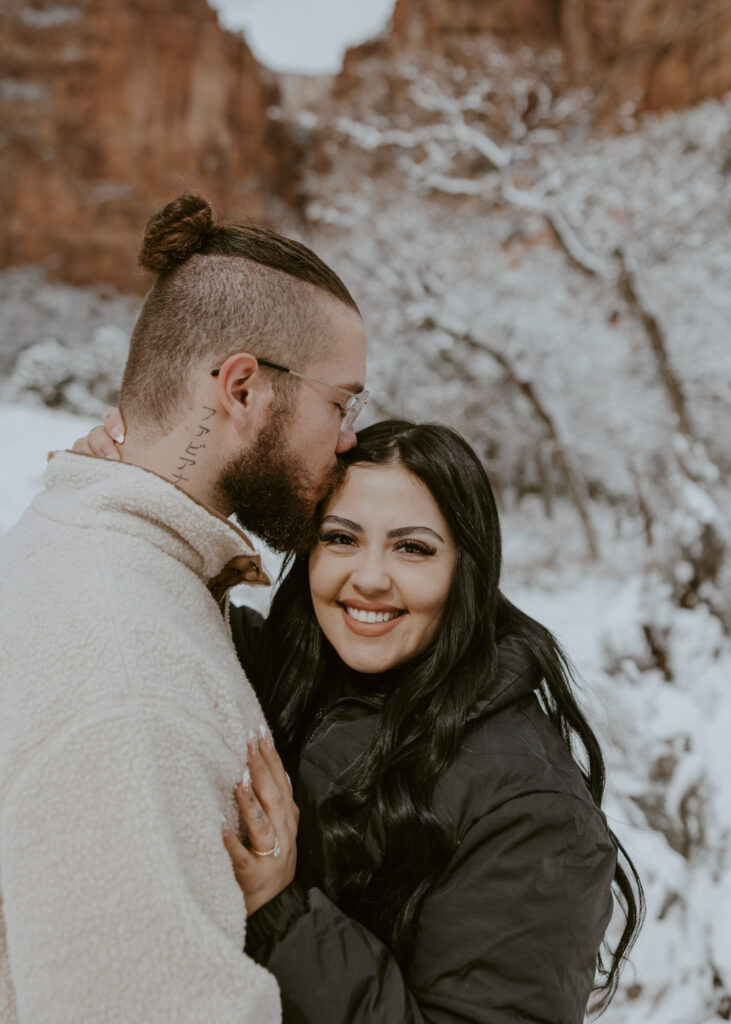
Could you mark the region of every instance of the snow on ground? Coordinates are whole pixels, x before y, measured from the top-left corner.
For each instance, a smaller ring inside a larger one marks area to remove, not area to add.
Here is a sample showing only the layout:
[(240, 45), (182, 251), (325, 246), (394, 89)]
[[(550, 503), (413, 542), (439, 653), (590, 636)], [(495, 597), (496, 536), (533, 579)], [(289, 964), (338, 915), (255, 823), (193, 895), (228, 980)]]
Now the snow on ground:
[(2, 455), (0, 459), (0, 533), (4, 533), (15, 522), (34, 496), (41, 488), (49, 450), (70, 447), (77, 438), (84, 435), (98, 422), (89, 418), (32, 406), (5, 404), (0, 406), (0, 439), (2, 443)]
[[(707, 610), (667, 609), (672, 680), (666, 680), (658, 669), (639, 671), (643, 657), (646, 590), (642, 577), (621, 561), (581, 572), (570, 566), (539, 585), (522, 585), (508, 591), (513, 602), (554, 631), (574, 661), (581, 679), (582, 701), (599, 736), (606, 757), (608, 782), (605, 810), (610, 824), (629, 852), (642, 878), (647, 900), (647, 919), (615, 1000), (603, 1018), (606, 1024), (704, 1024), (729, 1019), (728, 979), (731, 968), (731, 886), (728, 839), (731, 834), (731, 756), (727, 739), (731, 733), (731, 644)], [(614, 652), (625, 652), (624, 664), (614, 665)]]
[[(731, 831), (731, 756), (727, 745), (731, 729), (731, 643), (704, 607), (694, 611), (675, 609), (644, 577), (636, 538), (630, 529), (619, 541), (611, 517), (597, 514), (605, 559), (595, 564), (586, 563), (576, 542), (575, 513), (560, 505), (553, 522), (541, 517), (539, 505), (527, 501), (503, 514), (507, 568), (505, 589), (512, 601), (556, 632), (575, 663), (582, 682), (582, 699), (601, 738), (608, 766), (607, 814), (610, 824), (628, 848), (643, 878), (648, 902), (647, 921), (615, 1001), (602, 1019), (607, 1024), (706, 1024), (729, 1019), (731, 967), (731, 875), (728, 850)], [(93, 419), (25, 405), (0, 406), (0, 534), (8, 529), (41, 486), (48, 449), (67, 447), (93, 424)], [(646, 661), (648, 603), (655, 617), (665, 621), (671, 680)], [(255, 591), (238, 595), (247, 602)]]

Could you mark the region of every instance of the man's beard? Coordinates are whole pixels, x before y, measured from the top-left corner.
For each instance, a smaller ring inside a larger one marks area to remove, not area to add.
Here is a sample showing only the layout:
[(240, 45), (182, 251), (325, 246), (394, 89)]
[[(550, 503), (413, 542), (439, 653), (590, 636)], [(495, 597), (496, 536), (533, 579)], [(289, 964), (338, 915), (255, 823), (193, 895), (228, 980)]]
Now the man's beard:
[(247, 452), (235, 455), (224, 468), (218, 481), (218, 488), (243, 528), (254, 533), (275, 550), (286, 553), (305, 554), (313, 547), (317, 537), (316, 508), (319, 502), (334, 492), (344, 478), (346, 468), (339, 460), (319, 487), (303, 461), (287, 448), (282, 418), (273, 419), (262, 429), (253, 447)]

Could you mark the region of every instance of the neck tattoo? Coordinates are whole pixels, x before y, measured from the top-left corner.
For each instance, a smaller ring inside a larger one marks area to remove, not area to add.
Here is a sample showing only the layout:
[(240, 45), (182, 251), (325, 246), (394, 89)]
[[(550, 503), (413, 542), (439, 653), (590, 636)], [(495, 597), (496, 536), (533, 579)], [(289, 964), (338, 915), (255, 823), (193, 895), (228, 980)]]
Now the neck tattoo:
[(194, 434), (183, 453), (177, 457), (178, 464), (171, 478), (173, 483), (189, 482), (190, 477), (184, 476), (185, 472), (196, 466), (202, 449), (206, 448), (205, 442), (195, 443), (210, 433), (210, 429), (203, 424), (216, 415), (216, 409), (204, 406), (197, 429), (197, 433)]

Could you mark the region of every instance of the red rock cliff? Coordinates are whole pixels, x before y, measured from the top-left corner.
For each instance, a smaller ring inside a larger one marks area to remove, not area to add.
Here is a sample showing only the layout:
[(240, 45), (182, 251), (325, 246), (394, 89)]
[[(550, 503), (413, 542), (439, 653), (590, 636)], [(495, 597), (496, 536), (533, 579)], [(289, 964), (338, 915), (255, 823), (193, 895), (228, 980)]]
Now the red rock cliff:
[(0, 268), (38, 262), (70, 282), (110, 281), (124, 289), (143, 290), (150, 282), (134, 268), (140, 228), (152, 211), (186, 188), (200, 190), (228, 215), (247, 214), (260, 219), (276, 216), (295, 196), (293, 146), (283, 129), (267, 117), (267, 110), (280, 96), (274, 78), (257, 64), (242, 37), (224, 31), (204, 0), (4, 0), (0, 23), (0, 193)]
[(402, 46), (425, 48), (438, 53), (448, 48), (450, 40), (486, 32), (514, 42), (536, 41), (541, 42), (557, 39), (561, 0), (398, 0), (394, 12), (392, 27), (393, 40)]
[(639, 110), (688, 107), (731, 90), (731, 2), (727, 0), (398, 0), (388, 35), (374, 43), (352, 49), (346, 57), (344, 75), (338, 85), (345, 93), (360, 61), (370, 56), (396, 57), (400, 53), (415, 49), (450, 58), (464, 59), (464, 42), (488, 32), (509, 46), (526, 43), (533, 46), (560, 45), (573, 83), (593, 86), (601, 95), (604, 108), (611, 111), (627, 100), (635, 102)]
[(561, 33), (564, 49), (576, 76), (596, 82), (604, 92), (606, 105), (611, 107), (636, 96), (640, 110), (683, 109), (731, 90), (731, 3), (727, 0), (563, 0), (561, 16)]

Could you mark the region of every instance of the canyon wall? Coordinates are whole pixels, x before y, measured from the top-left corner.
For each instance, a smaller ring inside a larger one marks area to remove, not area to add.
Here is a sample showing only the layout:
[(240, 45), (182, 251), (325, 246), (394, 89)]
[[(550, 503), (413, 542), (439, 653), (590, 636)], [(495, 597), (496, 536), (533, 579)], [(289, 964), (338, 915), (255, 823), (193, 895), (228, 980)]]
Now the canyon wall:
[[(108, 281), (127, 291), (143, 291), (149, 280), (135, 268), (135, 254), (142, 225), (153, 211), (182, 190), (195, 189), (205, 193), (226, 216), (246, 216), (285, 227), (300, 210), (303, 167), (321, 162), (340, 147), (334, 117), (362, 119), (367, 112), (391, 119), (402, 111), (409, 122), (413, 68), (429, 71), (441, 62), (482, 79), (500, 64), (500, 47), (517, 56), (499, 69), (488, 130), (498, 141), (504, 134), (499, 120), (510, 75), (546, 83), (555, 96), (565, 87), (585, 86), (597, 99), (587, 116), (609, 119), (626, 105), (636, 111), (684, 108), (731, 90), (731, 3), (727, 0), (398, 0), (389, 29), (380, 38), (351, 49), (335, 82), (280, 79), (256, 62), (243, 37), (223, 30), (206, 0), (2, 0), (0, 26), (0, 269), (32, 264), (71, 283)], [(295, 116), (304, 105), (317, 113), (321, 129), (316, 139), (271, 113), (282, 105)]]
[(726, 0), (575, 0), (566, 3), (561, 25), (564, 48), (575, 75), (596, 83), (604, 92), (606, 105), (610, 107), (636, 97), (639, 110), (685, 109), (709, 98), (719, 97), (731, 89), (731, 4)]
[(109, 281), (126, 290), (141, 291), (150, 283), (134, 266), (141, 225), (161, 204), (186, 189), (200, 190), (229, 216), (246, 214), (262, 220), (275, 219), (296, 200), (295, 151), (286, 130), (266, 112), (280, 100), (276, 78), (256, 62), (242, 37), (220, 29), (215, 12), (202, 0), (79, 0), (49, 3), (44, 0), (4, 0), (0, 27), (0, 268), (36, 263), (71, 283)]
[(601, 93), (602, 107), (609, 112), (629, 101), (639, 110), (683, 109), (731, 90), (731, 4), (726, 0), (398, 0), (389, 31), (379, 40), (351, 50), (346, 57), (341, 90), (356, 76), (359, 63), (372, 56), (395, 57), (410, 51), (428, 52), (435, 57), (464, 60), (466, 42), (476, 42), (481, 34), (491, 34), (508, 46), (560, 47), (564, 55), (567, 74), (573, 85), (587, 85)]

